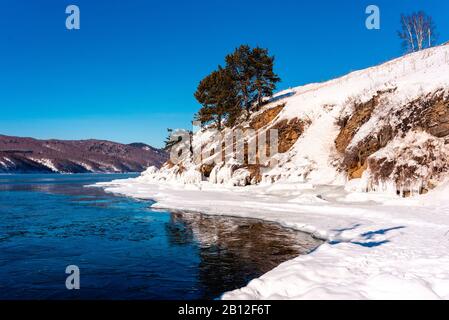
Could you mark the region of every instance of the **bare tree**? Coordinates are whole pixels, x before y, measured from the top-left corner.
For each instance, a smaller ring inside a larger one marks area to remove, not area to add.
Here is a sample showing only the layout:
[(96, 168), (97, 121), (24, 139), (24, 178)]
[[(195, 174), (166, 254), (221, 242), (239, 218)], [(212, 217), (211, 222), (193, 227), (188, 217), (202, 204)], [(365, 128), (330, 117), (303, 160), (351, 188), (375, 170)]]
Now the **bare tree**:
[(431, 16), (427, 15), (424, 11), (421, 11), (410, 14), (412, 15), (401, 15), (401, 22), (402, 30), (397, 33), (402, 41), (402, 45), (407, 52), (412, 52), (419, 51), (431, 47), (436, 43), (436, 39), (437, 35), (435, 31), (436, 29), (435, 25)]

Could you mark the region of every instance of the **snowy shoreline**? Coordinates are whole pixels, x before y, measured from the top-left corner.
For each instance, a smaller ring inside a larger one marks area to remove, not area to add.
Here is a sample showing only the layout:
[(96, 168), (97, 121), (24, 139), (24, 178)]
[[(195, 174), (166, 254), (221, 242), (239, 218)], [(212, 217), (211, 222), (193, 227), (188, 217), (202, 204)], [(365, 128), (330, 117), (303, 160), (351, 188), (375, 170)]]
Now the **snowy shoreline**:
[(151, 207), (158, 209), (173, 209), (199, 212), (211, 215), (224, 215), (236, 217), (255, 218), (277, 223), (289, 228), (309, 233), (316, 237), (327, 241), (312, 253), (286, 262), (259, 278), (252, 281), (244, 288), (223, 294), (223, 299), (449, 299), (449, 204), (445, 198), (449, 189), (446, 183), (428, 195), (406, 199), (380, 193), (361, 193), (345, 191), (342, 186), (315, 186), (307, 184), (284, 184), (264, 185), (239, 188), (202, 183), (197, 185), (167, 184), (152, 184), (141, 178), (122, 180), (97, 184), (107, 191), (141, 199), (150, 199), (157, 202)]

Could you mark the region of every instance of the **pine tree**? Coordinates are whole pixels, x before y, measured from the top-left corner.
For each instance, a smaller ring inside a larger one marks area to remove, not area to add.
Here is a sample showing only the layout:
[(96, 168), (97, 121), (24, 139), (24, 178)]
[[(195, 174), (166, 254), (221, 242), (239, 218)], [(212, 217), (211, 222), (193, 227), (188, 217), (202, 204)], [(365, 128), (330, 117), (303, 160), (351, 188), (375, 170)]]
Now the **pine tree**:
[(226, 62), (226, 67), (229, 71), (234, 81), (238, 97), (241, 103), (241, 107), (246, 111), (246, 118), (248, 119), (250, 115), (251, 106), (254, 101), (255, 91), (253, 84), (255, 73), (254, 67), (251, 62), (252, 49), (247, 45), (242, 45), (225, 58)]
[(273, 92), (276, 88), (276, 84), (282, 80), (273, 71), (274, 62), (275, 58), (268, 55), (268, 50), (257, 47), (258, 48), (253, 49), (251, 56), (251, 64), (255, 70), (255, 78), (253, 84), (254, 89), (257, 93), (257, 97), (256, 106), (258, 110), (263, 103), (263, 98), (272, 96)]
[(226, 68), (220, 67), (202, 80), (198, 86), (195, 97), (202, 107), (195, 116), (195, 120), (199, 121), (202, 126), (213, 123), (220, 131), (224, 125), (230, 127), (234, 126), (240, 119), (243, 111), (245, 111), (247, 121), (249, 118), (254, 105), (258, 110), (263, 103), (265, 97), (271, 96), (276, 87), (276, 83), (281, 79), (273, 72), (274, 61), (274, 57), (269, 56), (267, 49), (258, 48), (252, 49), (247, 45), (242, 45), (226, 57)]
[(229, 125), (229, 120), (233, 121), (240, 110), (237, 97), (235, 84), (229, 70), (219, 67), (219, 70), (213, 72), (201, 81), (195, 93), (195, 97), (202, 106), (196, 116), (196, 120), (198, 121), (203, 125), (213, 122), (219, 131), (221, 130), (226, 120), (228, 120), (227, 125)]
[(275, 57), (270, 57), (267, 49), (257, 47), (252, 49), (247, 45), (242, 45), (231, 54), (226, 57), (226, 68), (229, 69), (235, 83), (239, 98), (241, 101), (241, 106), (246, 112), (247, 120), (251, 112), (251, 107), (255, 104), (258, 110), (263, 103), (263, 98), (271, 96), (276, 88), (276, 84), (281, 80), (273, 71)]

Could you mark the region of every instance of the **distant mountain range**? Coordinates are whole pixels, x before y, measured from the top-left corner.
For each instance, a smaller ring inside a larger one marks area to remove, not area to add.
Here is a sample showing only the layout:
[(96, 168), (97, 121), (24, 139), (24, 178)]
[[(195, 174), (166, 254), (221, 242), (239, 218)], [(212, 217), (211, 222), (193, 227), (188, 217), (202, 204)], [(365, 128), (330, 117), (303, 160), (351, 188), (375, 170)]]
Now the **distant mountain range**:
[(0, 135), (0, 173), (110, 173), (141, 172), (150, 166), (160, 167), (167, 159), (167, 155), (164, 151), (142, 143), (122, 144), (109, 141), (97, 140), (81, 140), (77, 141), (55, 140), (39, 140), (31, 138), (26, 138)]

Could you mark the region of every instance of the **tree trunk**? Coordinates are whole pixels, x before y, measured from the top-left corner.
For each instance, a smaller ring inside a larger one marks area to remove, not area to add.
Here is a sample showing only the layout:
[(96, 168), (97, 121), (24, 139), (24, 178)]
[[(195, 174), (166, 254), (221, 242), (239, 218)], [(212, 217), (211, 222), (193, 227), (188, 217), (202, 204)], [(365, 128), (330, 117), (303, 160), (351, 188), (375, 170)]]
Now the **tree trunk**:
[(221, 131), (222, 125), (222, 117), (223, 116), (219, 115), (217, 117), (217, 128), (220, 132)]
[(248, 100), (249, 100), (248, 97), (245, 96), (244, 101), (244, 105), (246, 113), (246, 120), (248, 121), (250, 117), (250, 104)]
[(257, 109), (255, 110), (259, 111), (262, 104), (262, 97), (261, 88), (259, 88), (258, 91), (257, 105)]

